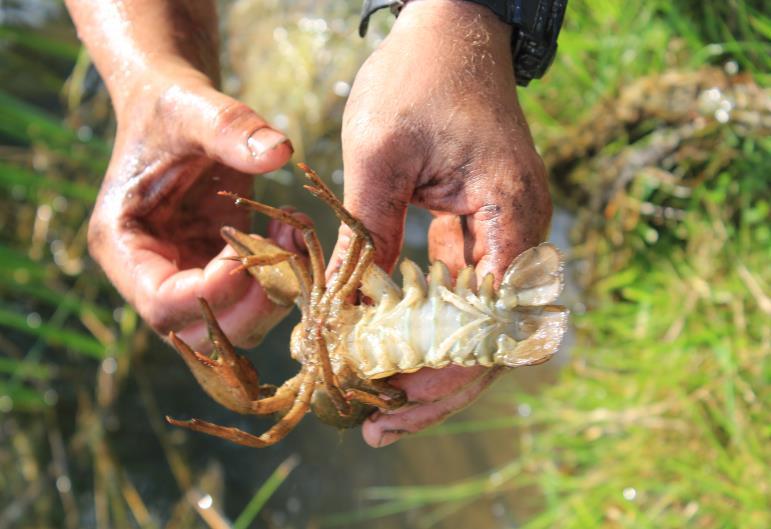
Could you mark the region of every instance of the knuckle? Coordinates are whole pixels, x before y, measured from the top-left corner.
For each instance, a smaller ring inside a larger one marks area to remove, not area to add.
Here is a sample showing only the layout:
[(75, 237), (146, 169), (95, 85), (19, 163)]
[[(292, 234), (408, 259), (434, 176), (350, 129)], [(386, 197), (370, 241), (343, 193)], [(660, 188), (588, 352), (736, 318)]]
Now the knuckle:
[(189, 99), (189, 93), (183, 88), (176, 84), (171, 84), (160, 91), (154, 105), (153, 112), (156, 119), (162, 121), (170, 116), (180, 115), (181, 107), (181, 101), (185, 101)]
[(247, 105), (238, 101), (233, 100), (220, 107), (213, 116), (212, 125), (212, 129), (216, 135), (227, 134), (231, 131), (244, 128), (248, 125), (250, 129), (245, 133), (252, 133), (257, 116)]
[(426, 144), (425, 138), (426, 134), (422, 133), (422, 129), (410, 120), (398, 115), (390, 116), (383, 116), (379, 114), (364, 115), (344, 123), (342, 137), (344, 146), (357, 157), (376, 158), (391, 158), (395, 160), (407, 160), (413, 158), (415, 154), (424, 153)]
[(483, 184), (484, 190), (480, 195), (482, 205), (478, 210), (479, 220), (511, 226), (519, 226), (519, 228), (531, 233), (533, 238), (547, 234), (553, 211), (553, 207), (547, 174), (541, 159), (534, 152), (533, 156), (517, 160), (510, 160), (504, 157), (498, 165), (500, 169), (500, 177), (487, 181)]
[(525, 208), (519, 208), (525, 211), (529, 211), (534, 220), (540, 219), (544, 219), (543, 222), (548, 223), (551, 217), (552, 211), (552, 201), (546, 177), (532, 172), (524, 172), (520, 177), (520, 191), (519, 196), (514, 198), (513, 202), (519, 206), (528, 206)]
[(171, 331), (179, 331), (179, 323), (162, 304), (155, 302), (143, 303), (137, 305), (137, 310), (147, 324), (154, 330), (162, 336), (166, 335)]
[(537, 206), (537, 209), (541, 211), (542, 215), (546, 217), (547, 223), (551, 217), (553, 209), (551, 193), (550, 192), (547, 172), (541, 158), (538, 156), (534, 163), (533, 171), (531, 172), (530, 177), (533, 181), (531, 187), (533, 190), (533, 200)]
[(104, 246), (106, 227), (97, 210), (95, 210), (89, 221), (87, 229), (87, 244), (90, 255), (96, 262), (100, 263), (101, 253)]
[(354, 156), (370, 158), (376, 156), (381, 150), (381, 140), (385, 135), (382, 127), (368, 122), (366, 124), (358, 120), (356, 122), (343, 128), (342, 134), (342, 138), (344, 149)]

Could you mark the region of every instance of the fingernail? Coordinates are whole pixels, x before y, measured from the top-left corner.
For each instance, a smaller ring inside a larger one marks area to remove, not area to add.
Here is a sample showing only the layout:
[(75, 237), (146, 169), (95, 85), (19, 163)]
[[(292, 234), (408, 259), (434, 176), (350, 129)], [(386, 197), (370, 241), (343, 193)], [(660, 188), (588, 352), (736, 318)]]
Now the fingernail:
[(258, 159), (264, 157), (266, 154), (280, 146), (281, 144), (286, 143), (292, 151), (291, 142), (281, 133), (269, 128), (261, 128), (252, 133), (247, 142), (248, 147), (253, 157)]
[(402, 437), (401, 433), (394, 431), (384, 431), (379, 440), (378, 445), (381, 448), (392, 444), (397, 441)]

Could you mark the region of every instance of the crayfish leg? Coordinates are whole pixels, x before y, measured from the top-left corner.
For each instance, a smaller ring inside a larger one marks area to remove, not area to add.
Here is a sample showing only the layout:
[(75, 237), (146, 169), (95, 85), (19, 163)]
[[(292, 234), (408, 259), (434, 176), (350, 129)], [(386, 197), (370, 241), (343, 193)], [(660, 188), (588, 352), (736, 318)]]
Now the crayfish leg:
[(297, 163), (298, 167), (303, 171), (312, 184), (303, 187), (324, 202), (332, 209), (335, 215), (341, 222), (349, 227), (354, 234), (334, 282), (329, 287), (325, 303), (329, 303), (330, 296), (334, 302), (344, 300), (352, 294), (359, 285), (365, 271), (374, 259), (374, 241), (368, 229), (344, 207), (340, 200), (323, 181), (314, 170), (304, 163)]
[(302, 381), (296, 397), (290, 409), (280, 420), (264, 433), (258, 436), (233, 427), (226, 427), (198, 419), (194, 419), (186, 421), (178, 420), (167, 416), (165, 420), (172, 425), (222, 438), (240, 445), (257, 448), (270, 446), (282, 440), (299, 422), (308, 410), (315, 385), (315, 372), (311, 371), (302, 374)]
[(383, 380), (360, 380), (352, 387), (347, 387), (345, 393), (347, 399), (371, 406), (377, 407), (383, 410), (395, 410), (404, 406), (407, 402), (407, 397), (405, 392)]
[(377, 392), (386, 396), (392, 401), (397, 401), (402, 403), (400, 404), (406, 404), (407, 400), (406, 393), (402, 390), (381, 379), (371, 379), (366, 381), (369, 386)]
[(373, 406), (385, 410), (395, 410), (402, 407), (406, 402), (405, 396), (400, 399), (390, 399), (386, 400), (378, 395), (362, 390), (361, 389), (346, 389), (345, 397), (350, 400), (354, 400), (367, 405)]
[(269, 446), (281, 440), (282, 437), (270, 438), (264, 439), (265, 433), (261, 436), (257, 436), (233, 427), (225, 427), (197, 419), (193, 419), (186, 421), (178, 420), (167, 416), (166, 421), (171, 425), (214, 436), (245, 446), (259, 448)]
[(313, 185), (305, 185), (304, 188), (326, 203), (332, 209), (334, 213), (341, 222), (349, 226), (351, 230), (368, 244), (374, 247), (374, 243), (370, 233), (364, 225), (347, 210), (339, 199), (321, 179), (316, 172), (304, 163), (297, 163), (298, 167), (302, 170)]
[(324, 338), (321, 327), (322, 323), (318, 322), (314, 327), (308, 339), (314, 352), (316, 357), (320, 360), (320, 364), (322, 371), (322, 380), (325, 388), (338, 413), (343, 416), (350, 415), (351, 409), (342, 392), (333, 371), (325, 338)]
[[(218, 195), (230, 197), (235, 200), (236, 205), (248, 207), (271, 218), (281, 221), (301, 231), (309, 253), (310, 263), (310, 279), (312, 283), (304, 288), (310, 292), (305, 296), (301, 308), (303, 314), (303, 320), (317, 321), (319, 328), (324, 319), (319, 317), (320, 301), (326, 290), (325, 261), (320, 242), (312, 223), (297, 217), (286, 211), (227, 192), (221, 191)], [(344, 398), (335, 379), (325, 341), (318, 327), (312, 331), (308, 344), (314, 352), (322, 368), (322, 379), (339, 412), (344, 415), (350, 412), (350, 408)], [(310, 190), (313, 194), (322, 193), (322, 200), (336, 202), (338, 209), (342, 207), (338, 200), (315, 174), (314, 182), (317, 186)], [(296, 270), (299, 280), (307, 284), (308, 274), (300, 270)], [(295, 264), (300, 263), (296, 258), (289, 262)]]
[(243, 414), (265, 415), (290, 409), (298, 393), (303, 375), (299, 375), (287, 381), (280, 387), (267, 384), (258, 385), (256, 370), (247, 358), (239, 356), (237, 360), (240, 370), (246, 372), (253, 371), (254, 375), (245, 375), (241, 378), (255, 381), (244, 386), (239, 384), (239, 379), (233, 376), (228, 367), (220, 359), (216, 360), (193, 350), (172, 332), (168, 337), (191, 371), (198, 383), (210, 397), (223, 406), (232, 411)]

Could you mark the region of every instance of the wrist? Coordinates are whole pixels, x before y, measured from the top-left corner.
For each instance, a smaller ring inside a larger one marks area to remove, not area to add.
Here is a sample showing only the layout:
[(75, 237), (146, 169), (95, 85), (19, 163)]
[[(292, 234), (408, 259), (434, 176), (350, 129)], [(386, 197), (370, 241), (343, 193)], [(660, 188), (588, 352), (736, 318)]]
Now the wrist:
[(470, 90), (479, 90), (481, 86), (494, 87), (508, 93), (515, 93), (516, 85), (513, 71), (511, 45), (512, 27), (501, 21), (489, 8), (464, 0), (411, 0), (404, 6), (383, 45), (399, 56), (397, 60), (411, 63), (409, 67), (421, 72), (421, 76), (428, 77), (427, 71), (435, 71), (440, 78), (451, 79)]
[(512, 27), (502, 21), (489, 9), (481, 5), (465, 0), (411, 0), (406, 3), (395, 22), (390, 35), (402, 36), (419, 33), (427, 40), (426, 45), (433, 43), (442, 46), (437, 49), (455, 53), (467, 49), (473, 49), (476, 54), (490, 55), (496, 64), (511, 75), (511, 49)]
[(496, 44), (509, 48), (511, 43), (512, 27), (499, 19), (489, 8), (466, 0), (410, 0), (402, 9), (394, 24), (393, 31), (405, 26), (413, 28), (432, 29), (440, 29), (459, 35), (463, 34), (464, 27), (473, 24), (488, 31), (491, 44)]
[(78, 31), (104, 81), (117, 109), (137, 86), (151, 85), (153, 78), (170, 69), (195, 70), (216, 85), (219, 81), (217, 18), (214, 2), (210, 0), (134, 0), (127, 2), (116, 0), (65, 0)]
[[(429, 27), (438, 27), (430, 23), (433, 17), (438, 16), (439, 27), (443, 26), (451, 32), (453, 24), (447, 25), (448, 21), (462, 22), (470, 17), (476, 21), (478, 26), (487, 28), (487, 32), (478, 34), (495, 44), (503, 42), (494, 36), (507, 35), (510, 43), (514, 74), (519, 85), (527, 86), (531, 80), (541, 78), (548, 69), (554, 59), (557, 49), (557, 42), (568, 0), (364, 0), (359, 28), (360, 37), (365, 35), (371, 14), (385, 7), (390, 7), (395, 14), (405, 11), (405, 5), (421, 5), (422, 8), (409, 8), (410, 16), (429, 22)], [(410, 27), (411, 23), (407, 22), (394, 27)], [(472, 33), (467, 33), (464, 38), (477, 37)], [(427, 13), (428, 17), (422, 17), (420, 12)], [(492, 18), (491, 13), (495, 14), (499, 20)], [(469, 4), (479, 4), (476, 9)], [(502, 24), (510, 27), (503, 29)]]

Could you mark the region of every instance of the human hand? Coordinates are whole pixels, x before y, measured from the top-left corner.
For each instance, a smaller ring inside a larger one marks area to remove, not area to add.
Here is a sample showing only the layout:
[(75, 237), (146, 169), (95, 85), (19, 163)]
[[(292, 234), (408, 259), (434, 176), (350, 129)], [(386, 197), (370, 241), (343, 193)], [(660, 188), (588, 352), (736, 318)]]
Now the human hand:
[[(342, 138), (345, 173), (345, 206), (371, 230), (376, 245), (376, 263), (390, 271), (400, 253), (407, 205), (413, 204), (430, 210), (434, 216), (428, 233), (430, 260), (442, 260), (455, 272), (468, 263), (475, 265), (479, 279), (492, 272), (498, 282), (514, 256), (544, 240), (551, 217), (551, 202), (545, 168), (536, 150), (517, 100), (510, 47), (511, 29), (486, 8), (462, 0), (414, 0), (406, 5), (387, 38), (360, 69), (345, 109)], [(384, 446), (397, 440), (402, 434), (415, 432), (437, 423), (472, 402), (501, 370), (452, 366), (439, 370), (426, 369), (388, 379), (391, 384), (406, 391), (411, 405), (388, 415), (378, 411), (363, 424), (363, 439), (372, 446)], [(338, 267), (352, 234), (342, 225), (330, 268)]]
[[(118, 124), (112, 156), (89, 226), (89, 249), (116, 287), (154, 329), (164, 335), (173, 330), (190, 345), (202, 351), (209, 348), (196, 297), (204, 297), (212, 305), (225, 332), (239, 345), (250, 345), (276, 321), (277, 308), (270, 303), (261, 288), (245, 274), (229, 274), (238, 264), (218, 258), (234, 254), (222, 241), (219, 231), (224, 224), (247, 230), (249, 214), (215, 193), (221, 189), (247, 196), (251, 192), (252, 174), (274, 170), (288, 161), (292, 151), (290, 142), (248, 107), (216, 90), (219, 79), (217, 16), (214, 0), (65, 0), (74, 22), (110, 94)], [(304, 247), (292, 229), (272, 222), (267, 234), (287, 250), (296, 251)]]
[[(221, 189), (248, 196), (252, 187), (252, 174), (268, 172), (285, 164), (293, 151), (288, 140), (245, 105), (217, 91), (207, 77), (195, 69), (171, 62), (153, 64), (152, 74), (125, 88), (116, 107), (118, 130), (111, 160), (89, 226), (89, 249), (120, 292), (155, 330), (164, 335), (172, 330), (198, 350), (209, 349), (197, 299), (204, 296), (213, 307), (225, 332), (239, 345), (249, 345), (267, 331), (259, 322), (273, 322), (270, 317), (276, 309), (256, 282), (247, 273), (230, 274), (239, 263), (219, 259), (235, 253), (223, 243), (219, 230), (224, 224), (248, 231), (249, 213), (216, 194)], [(268, 235), (287, 250), (298, 252), (304, 246), (292, 228), (271, 222)]]

